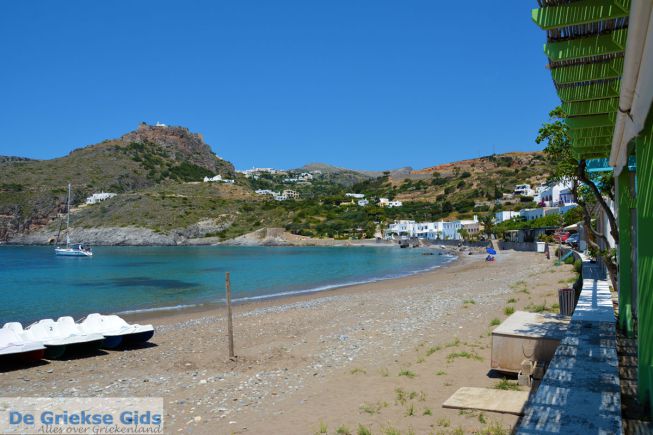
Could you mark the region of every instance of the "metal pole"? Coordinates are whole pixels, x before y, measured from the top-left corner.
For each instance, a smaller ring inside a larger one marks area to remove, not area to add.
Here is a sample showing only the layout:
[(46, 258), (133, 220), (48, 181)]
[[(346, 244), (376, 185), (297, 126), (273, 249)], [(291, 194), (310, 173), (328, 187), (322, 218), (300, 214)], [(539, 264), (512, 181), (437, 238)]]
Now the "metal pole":
[(66, 232), (66, 247), (68, 247), (70, 243), (69, 232), (70, 214), (71, 194), (71, 185), (72, 184), (68, 183), (68, 192), (67, 207), (67, 211)]
[(226, 272), (226, 291), (227, 313), (228, 336), (229, 344), (229, 358), (232, 359), (235, 357), (234, 353), (233, 330), (231, 299), (230, 272)]

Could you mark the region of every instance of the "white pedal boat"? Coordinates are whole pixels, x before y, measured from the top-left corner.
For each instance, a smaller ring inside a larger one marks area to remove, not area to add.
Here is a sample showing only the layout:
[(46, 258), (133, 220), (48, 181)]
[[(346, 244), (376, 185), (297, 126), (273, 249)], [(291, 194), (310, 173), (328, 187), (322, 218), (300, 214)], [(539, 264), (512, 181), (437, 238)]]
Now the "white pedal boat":
[(5, 328), (9, 327), (19, 334), (23, 338), (27, 340), (41, 343), (46, 347), (45, 358), (50, 359), (60, 358), (65, 355), (70, 356), (87, 354), (96, 351), (101, 345), (104, 340), (103, 336), (99, 334), (88, 334), (80, 331), (72, 318), (61, 318), (56, 322), (51, 319), (44, 319), (36, 322), (24, 329), (20, 323), (14, 322), (5, 324)]
[(5, 328), (0, 328), (0, 367), (7, 365), (19, 363), (27, 363), (37, 361), (43, 358), (46, 348), (42, 343), (26, 341), (21, 336), (11, 329)]
[(133, 346), (144, 343), (151, 339), (154, 334), (154, 329), (152, 325), (148, 325), (130, 324), (120, 317), (116, 315), (102, 315), (98, 313), (92, 313), (87, 316), (78, 323), (79, 328), (82, 332), (89, 333), (95, 333), (103, 335), (106, 338), (102, 346), (109, 349), (120, 347), (126, 347)]

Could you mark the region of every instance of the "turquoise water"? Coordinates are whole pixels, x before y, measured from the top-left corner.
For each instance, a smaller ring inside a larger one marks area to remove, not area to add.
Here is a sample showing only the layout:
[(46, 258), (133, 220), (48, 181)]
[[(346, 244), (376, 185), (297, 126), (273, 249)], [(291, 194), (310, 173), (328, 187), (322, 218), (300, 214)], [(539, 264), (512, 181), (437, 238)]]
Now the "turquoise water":
[(450, 261), (451, 257), (443, 255), (423, 255), (424, 249), (400, 249), (396, 247), (357, 247), (353, 248), (323, 247), (95, 247), (93, 258), (58, 257), (54, 255), (52, 247), (6, 246), (0, 248), (0, 325), (8, 321), (29, 322), (43, 318), (70, 315), (77, 317), (93, 312), (114, 313), (162, 309), (224, 301), (225, 272), (230, 271), (234, 301), (240, 301), (322, 290), (355, 283), (360, 283), (405, 275), (433, 268)]

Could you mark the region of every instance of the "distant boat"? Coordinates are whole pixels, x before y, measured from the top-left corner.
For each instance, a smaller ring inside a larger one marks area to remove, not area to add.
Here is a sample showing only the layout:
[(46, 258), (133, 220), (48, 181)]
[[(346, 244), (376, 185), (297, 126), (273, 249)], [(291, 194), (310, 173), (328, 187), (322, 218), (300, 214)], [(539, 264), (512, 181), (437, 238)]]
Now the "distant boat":
[[(89, 257), (93, 255), (90, 247), (87, 247), (82, 244), (70, 244), (70, 214), (71, 192), (71, 185), (69, 182), (68, 187), (67, 207), (66, 218), (66, 247), (55, 246), (55, 254), (62, 256)], [(57, 243), (58, 245), (61, 228), (57, 236)]]

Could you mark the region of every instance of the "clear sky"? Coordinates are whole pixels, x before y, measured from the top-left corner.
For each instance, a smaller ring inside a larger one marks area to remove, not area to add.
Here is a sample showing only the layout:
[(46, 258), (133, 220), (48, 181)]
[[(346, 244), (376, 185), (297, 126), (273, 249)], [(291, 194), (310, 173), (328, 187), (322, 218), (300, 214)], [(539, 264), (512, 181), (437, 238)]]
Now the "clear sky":
[(498, 2), (385, 0), (163, 1), (56, 1), (7, 0), (0, 3), (0, 154), (47, 158), (65, 155), (72, 149), (118, 136), (136, 128), (141, 121), (186, 126), (201, 133), (217, 154), (241, 168), (260, 166), (292, 168), (313, 161), (360, 169), (387, 169), (405, 166), (422, 167), (499, 152), (540, 149), (533, 141), (539, 126), (558, 102), (542, 50), (545, 34), (531, 22), (530, 11), (536, 1), (504, 0)]

